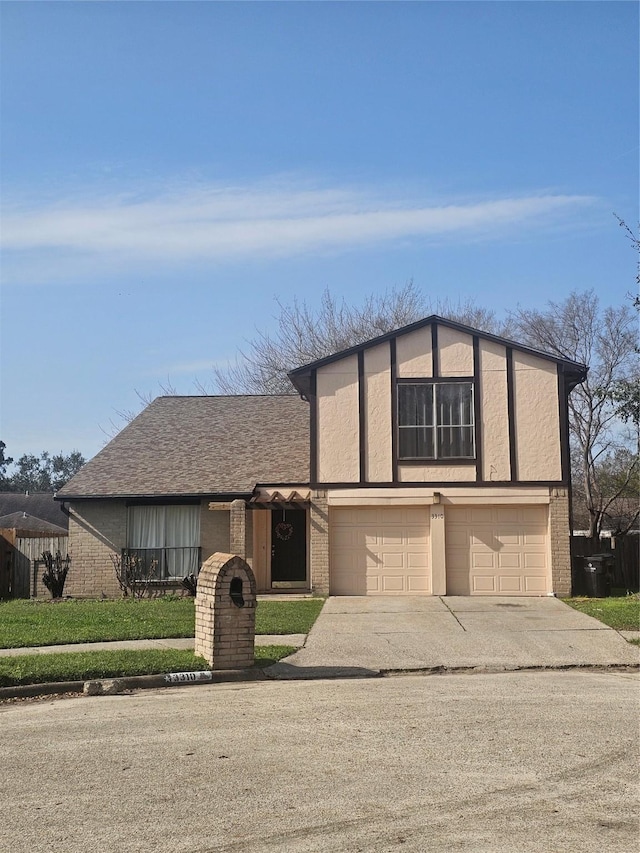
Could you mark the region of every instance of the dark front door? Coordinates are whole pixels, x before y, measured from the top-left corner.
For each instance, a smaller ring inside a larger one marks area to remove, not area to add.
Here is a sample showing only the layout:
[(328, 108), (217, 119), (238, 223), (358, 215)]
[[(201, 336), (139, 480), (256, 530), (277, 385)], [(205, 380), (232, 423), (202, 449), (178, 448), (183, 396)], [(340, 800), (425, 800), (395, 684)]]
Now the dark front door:
[(277, 588), (306, 587), (306, 511), (298, 509), (279, 509), (272, 511), (271, 534), (271, 586)]

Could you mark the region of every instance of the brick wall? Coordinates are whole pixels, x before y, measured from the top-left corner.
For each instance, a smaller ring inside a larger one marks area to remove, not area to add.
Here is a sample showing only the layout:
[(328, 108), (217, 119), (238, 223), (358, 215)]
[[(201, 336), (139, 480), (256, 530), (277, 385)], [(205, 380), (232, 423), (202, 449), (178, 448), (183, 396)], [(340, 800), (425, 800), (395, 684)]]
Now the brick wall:
[(230, 510), (209, 510), (209, 500), (204, 500), (201, 505), (200, 522), (200, 532), (201, 558), (202, 564), (215, 552), (230, 553)]
[(112, 553), (119, 554), (126, 542), (127, 509), (124, 501), (87, 501), (71, 504), (69, 512), (69, 554), (71, 558), (71, 565), (65, 588), (65, 594), (77, 596), (108, 597), (117, 597), (121, 595), (111, 557)]
[(238, 499), (231, 502), (230, 519), (230, 547), (229, 552), (239, 556), (244, 560), (246, 553), (246, 506), (244, 500)]
[(316, 491), (312, 493), (310, 508), (310, 555), (311, 587), (313, 592), (319, 595), (329, 595), (329, 548), (328, 509), (326, 491)]
[(560, 597), (565, 597), (571, 595), (571, 573), (569, 509), (568, 490), (564, 488), (552, 488), (550, 494), (549, 517), (549, 526), (551, 557), (552, 581), (553, 592)]
[[(254, 659), (256, 584), (251, 569), (240, 557), (227, 553), (215, 553), (202, 565), (195, 604), (195, 654), (203, 656), (213, 669), (236, 669), (252, 667)], [(233, 581), (237, 582), (242, 598), (241, 606), (235, 605), (230, 595)]]

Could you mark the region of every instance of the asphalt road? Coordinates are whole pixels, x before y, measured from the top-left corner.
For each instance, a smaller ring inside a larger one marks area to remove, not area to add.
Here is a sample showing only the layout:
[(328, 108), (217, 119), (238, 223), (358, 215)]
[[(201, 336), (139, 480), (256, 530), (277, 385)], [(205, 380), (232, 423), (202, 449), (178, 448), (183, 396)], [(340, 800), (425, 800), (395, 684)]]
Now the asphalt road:
[(274, 682), (178, 688), (109, 697), (77, 698), (0, 707), (1, 849), (17, 853), (107, 851), (299, 853), (394, 851), (471, 851), (475, 853), (603, 853), (631, 853), (638, 845), (638, 675), (630, 673), (568, 671), (487, 675), (409, 676), (372, 680)]

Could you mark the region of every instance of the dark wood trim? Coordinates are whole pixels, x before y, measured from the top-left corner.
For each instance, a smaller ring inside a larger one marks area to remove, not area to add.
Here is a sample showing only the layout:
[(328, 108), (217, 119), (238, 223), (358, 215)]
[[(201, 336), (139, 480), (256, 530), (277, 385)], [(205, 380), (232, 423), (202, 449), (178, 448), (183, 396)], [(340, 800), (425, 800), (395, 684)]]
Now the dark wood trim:
[(438, 337), (438, 326), (436, 322), (431, 323), (431, 336), (432, 358), (432, 375), (434, 379), (439, 378), (439, 360)]
[(392, 480), (395, 484), (398, 480), (398, 461), (397, 457), (398, 449), (398, 423), (397, 400), (397, 363), (396, 342), (396, 338), (391, 338), (389, 342), (390, 352), (390, 368), (391, 390), (391, 428)]
[(517, 440), (515, 416), (514, 378), (513, 357), (513, 351), (511, 347), (506, 347), (506, 370), (507, 392), (508, 418), (509, 451), (510, 465), (510, 478), (512, 482), (516, 482), (518, 478), (517, 465)]
[(462, 457), (439, 459), (434, 459), (414, 457), (408, 458), (399, 458), (398, 461), (399, 466), (439, 466), (443, 467), (448, 466), (455, 466), (464, 465), (475, 466), (476, 462), (476, 458)]
[(358, 369), (358, 405), (359, 409), (358, 413), (359, 421), (359, 478), (361, 483), (365, 483), (367, 478), (366, 465), (366, 426), (365, 417), (366, 403), (364, 361), (364, 351), (360, 350), (357, 355)]
[(458, 488), (462, 487), (469, 488), (507, 488), (532, 487), (548, 488), (555, 487), (565, 487), (565, 483), (561, 480), (545, 481), (523, 481), (519, 482), (505, 481), (487, 481), (477, 482), (472, 480), (464, 481), (426, 481), (370, 482), (365, 484), (344, 482), (320, 482), (311, 484), (311, 489), (349, 489), (410, 488), (421, 488), (430, 489), (434, 487), (440, 488), (453, 487)]
[(317, 457), (318, 451), (318, 428), (317, 419), (318, 415), (317, 394), (317, 371), (313, 370), (310, 379), (309, 395), (310, 413), (310, 460), (309, 469), (311, 482), (316, 482), (318, 475), (318, 461)]
[(474, 422), (475, 444), (476, 470), (476, 482), (479, 483), (484, 479), (483, 474), (482, 437), (482, 401), (480, 353), (479, 344), (479, 337), (474, 334), (473, 339), (474, 393)]
[(570, 463), (569, 440), (568, 409), (568, 393), (566, 387), (565, 375), (560, 365), (558, 365), (558, 396), (559, 418), (560, 443), (561, 463), (561, 472), (564, 483), (570, 484)]
[[(247, 500), (251, 497), (246, 493), (231, 493), (227, 494), (222, 494), (195, 496), (182, 495), (152, 496), (130, 496), (124, 499), (126, 507), (133, 506), (162, 505), (198, 505), (205, 501), (208, 503), (227, 503), (236, 499)], [(104, 500), (112, 498), (105, 498), (100, 496), (96, 499)], [(88, 498), (82, 498), (83, 501)], [(67, 498), (67, 501), (72, 500)]]
[(430, 316), (407, 326), (379, 336), (368, 341), (294, 369), (287, 374), (296, 388), (307, 396), (309, 392), (308, 383), (311, 372), (322, 366), (329, 364), (356, 353), (360, 350), (371, 348), (387, 341), (394, 340), (397, 336), (406, 334), (430, 325), (432, 329), (432, 338), (434, 333), (433, 329), (438, 325), (457, 330), (472, 336), (476, 333), (480, 338), (498, 343), (506, 347), (540, 357), (564, 366), (572, 387), (581, 382), (586, 378), (588, 368), (576, 362), (526, 346), (499, 336), (469, 327), (451, 320), (434, 315)]
[(408, 378), (399, 378), (396, 380), (396, 384), (439, 384), (462, 383), (472, 383), (476, 380), (474, 376), (457, 377), (430, 377)]

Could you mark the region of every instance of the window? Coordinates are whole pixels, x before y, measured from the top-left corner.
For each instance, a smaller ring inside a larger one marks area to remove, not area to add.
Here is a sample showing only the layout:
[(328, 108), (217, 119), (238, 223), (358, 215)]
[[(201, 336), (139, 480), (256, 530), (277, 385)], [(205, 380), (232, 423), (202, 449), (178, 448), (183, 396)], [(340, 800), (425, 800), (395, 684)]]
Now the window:
[(423, 459), (434, 460), (475, 458), (473, 383), (469, 382), (446, 383), (422, 382), (421, 383), (398, 383), (398, 422), (399, 432), (398, 451), (400, 459)]
[(153, 568), (153, 577), (159, 580), (174, 578), (182, 578), (190, 574), (198, 574), (199, 568), (200, 505), (160, 505), (158, 506), (133, 506), (129, 508), (128, 541), (128, 555), (136, 555), (143, 563), (147, 571)]

